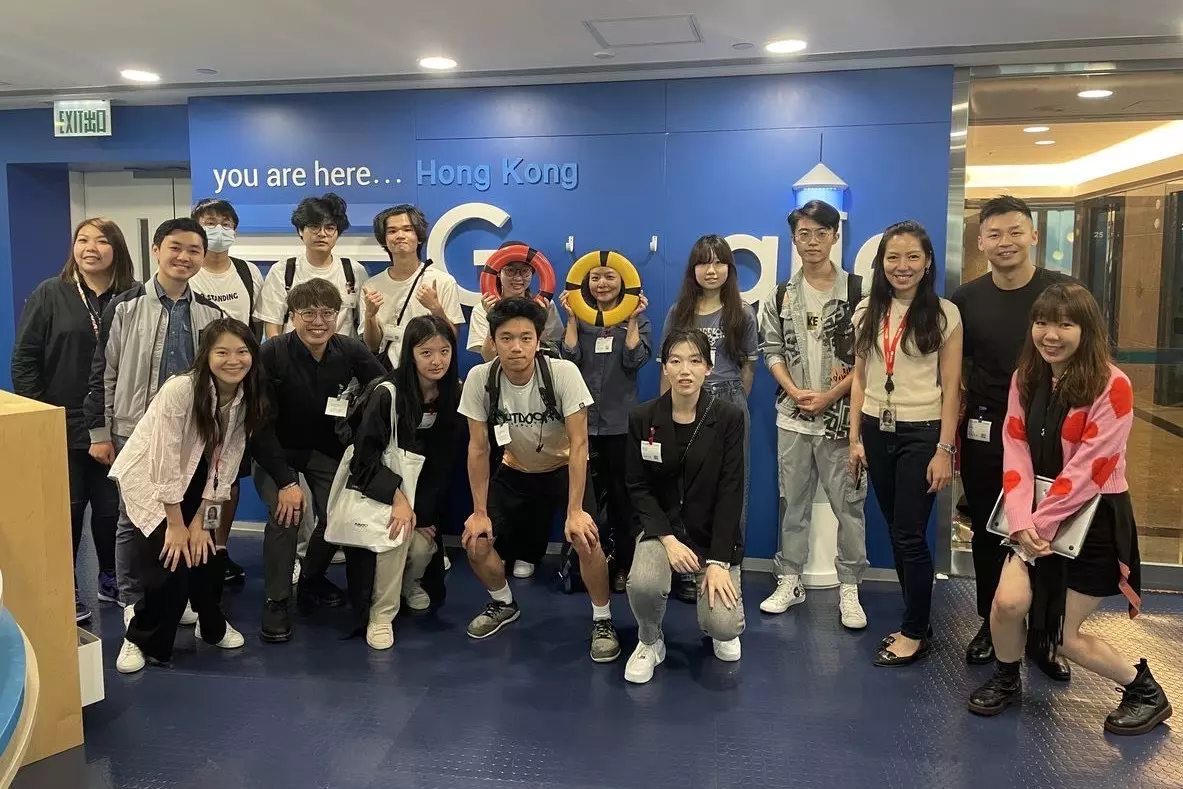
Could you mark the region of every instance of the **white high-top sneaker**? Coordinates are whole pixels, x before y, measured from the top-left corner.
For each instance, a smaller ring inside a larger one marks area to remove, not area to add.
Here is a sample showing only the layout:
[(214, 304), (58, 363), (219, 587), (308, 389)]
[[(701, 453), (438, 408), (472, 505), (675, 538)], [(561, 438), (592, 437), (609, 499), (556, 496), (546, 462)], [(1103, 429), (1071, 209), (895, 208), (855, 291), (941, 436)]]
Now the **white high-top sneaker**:
[(777, 587), (771, 595), (760, 603), (760, 610), (766, 613), (773, 614), (783, 613), (791, 607), (804, 602), (806, 594), (799, 575), (793, 574), (777, 575)]
[(713, 648), (715, 655), (720, 661), (731, 662), (739, 661), (741, 657), (741, 646), (740, 639), (738, 636), (734, 638), (726, 641), (721, 641), (716, 639), (712, 639)]
[(858, 585), (852, 584), (841, 584), (840, 589), (839, 607), (841, 623), (845, 628), (858, 630), (866, 628), (868, 624), (866, 614), (859, 601)]
[(190, 603), (187, 603), (179, 621), (179, 624), (183, 626), (191, 626), (196, 624), (199, 618), (195, 611), (192, 608)]
[(625, 671), (625, 677), (626, 681), (639, 684), (645, 683), (651, 680), (656, 666), (661, 664), (666, 656), (666, 648), (663, 640), (660, 639), (652, 644), (647, 644), (639, 642), (626, 664)]

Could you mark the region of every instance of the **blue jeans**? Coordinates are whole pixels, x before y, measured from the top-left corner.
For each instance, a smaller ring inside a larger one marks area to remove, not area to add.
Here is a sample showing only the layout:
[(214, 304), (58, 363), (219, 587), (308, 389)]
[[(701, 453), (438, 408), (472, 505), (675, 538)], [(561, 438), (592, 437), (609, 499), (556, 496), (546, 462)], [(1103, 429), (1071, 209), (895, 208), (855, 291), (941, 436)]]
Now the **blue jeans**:
[(709, 391), (718, 397), (737, 406), (744, 412), (744, 475), (743, 504), (740, 517), (741, 533), (746, 537), (746, 514), (748, 505), (750, 482), (750, 415), (747, 398), (740, 381), (729, 381), (717, 382), (707, 381), (704, 385), (704, 390)]

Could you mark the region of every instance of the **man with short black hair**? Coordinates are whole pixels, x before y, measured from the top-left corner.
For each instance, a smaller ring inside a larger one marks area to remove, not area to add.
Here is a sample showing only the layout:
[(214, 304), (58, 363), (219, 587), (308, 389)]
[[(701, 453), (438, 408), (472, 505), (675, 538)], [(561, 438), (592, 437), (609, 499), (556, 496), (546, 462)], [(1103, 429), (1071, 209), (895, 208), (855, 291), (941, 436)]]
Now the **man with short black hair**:
[[(310, 488), (316, 521), (301, 568), (297, 597), (303, 605), (341, 606), (346, 600), (340, 589), (325, 576), (336, 548), (324, 541), (329, 491), (345, 448), (336, 434), (337, 419), (346, 416), (352, 396), (386, 373), (370, 350), (358, 339), (337, 334), (335, 329), (342, 304), (339, 290), (328, 280), (314, 278), (292, 288), (288, 301), (293, 331), (264, 343), (261, 354), (269, 401), (269, 421), (251, 442), (256, 490), (269, 507), (263, 547), (265, 600), (261, 628), (261, 639), (269, 643), (285, 642), (292, 637), (288, 609), (297, 544), (297, 529), (306, 503), (297, 478), (302, 473)], [(353, 625), (363, 627), (368, 619), (369, 588), (354, 582), (361, 568), (353, 549), (346, 549), (346, 569), (354, 615), (365, 618)]]
[[(468, 471), (474, 510), (465, 525), (462, 541), (474, 571), (493, 599), (467, 627), (470, 638), (487, 639), (521, 615), (507, 582), (506, 567), (518, 558), (536, 559), (547, 540), (549, 528), (556, 512), (566, 510), (565, 536), (578, 555), (581, 576), (592, 602), (591, 658), (596, 662), (610, 662), (620, 655), (619, 639), (612, 624), (607, 563), (591, 513), (596, 507), (588, 470), (587, 408), (594, 402), (577, 367), (570, 361), (547, 358), (538, 352), (539, 339), (546, 325), (546, 310), (527, 298), (503, 299), (488, 311), (488, 321), (496, 349), (496, 359), (473, 368), (465, 382), (459, 412), (469, 419)], [(490, 422), (496, 443), (505, 448), (504, 459), (490, 480)]]
[[(1039, 239), (1029, 206), (1020, 198), (1004, 195), (986, 201), (980, 210), (978, 246), (990, 263), (990, 272), (959, 287), (951, 298), (961, 314), (964, 329), (963, 350), (967, 407), (961, 430), (961, 480), (973, 527), (972, 549), (977, 591), (977, 611), (984, 621), (967, 649), (967, 661), (972, 664), (987, 664), (995, 660), (990, 631), (990, 612), (1007, 551), (999, 537), (987, 531), (990, 516), (1001, 492), (1003, 471), (1002, 429), (1007, 409), (1009, 387), (1030, 325), (1029, 314), (1034, 301), (1052, 284), (1075, 281), (1064, 274), (1037, 267), (1032, 257)], [(1052, 679), (1069, 680), (1070, 666), (1056, 655), (1035, 655), (1036, 662)]]

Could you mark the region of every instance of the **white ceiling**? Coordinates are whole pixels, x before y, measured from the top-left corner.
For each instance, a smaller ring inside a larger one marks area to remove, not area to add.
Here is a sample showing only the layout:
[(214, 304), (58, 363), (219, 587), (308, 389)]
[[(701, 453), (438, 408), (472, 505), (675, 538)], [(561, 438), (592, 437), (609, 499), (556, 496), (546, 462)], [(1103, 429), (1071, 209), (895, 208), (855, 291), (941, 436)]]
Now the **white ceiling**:
[[(26, 105), (67, 93), (97, 89), (126, 101), (153, 102), (191, 95), (299, 88), (313, 81), (318, 89), (580, 79), (805, 70), (935, 63), (974, 65), (1112, 59), (1179, 57), (1183, 52), (1183, 6), (1176, 0), (1079, 0), (1039, 3), (1022, 0), (850, 0), (840, 7), (759, 0), (442, 0), (412, 3), (377, 0), (122, 0), (102, 6), (80, 6), (77, 0), (43, 0), (8, 4), (0, 30), (0, 106)], [(606, 36), (641, 45), (616, 47), (613, 60), (597, 60), (593, 54), (602, 47), (585, 23), (612, 19), (682, 15), (693, 19), (600, 24)], [(767, 39), (801, 37), (810, 43), (804, 56), (769, 58), (761, 50)], [(425, 76), (417, 66), (418, 57), (443, 54), (460, 62), (456, 74)], [(128, 87), (118, 76), (124, 67), (158, 71), (164, 82), (149, 90)], [(756, 44), (751, 50), (732, 49), (741, 41)], [(198, 75), (198, 68), (216, 68), (217, 75)], [(690, 43), (645, 43), (689, 39)]]

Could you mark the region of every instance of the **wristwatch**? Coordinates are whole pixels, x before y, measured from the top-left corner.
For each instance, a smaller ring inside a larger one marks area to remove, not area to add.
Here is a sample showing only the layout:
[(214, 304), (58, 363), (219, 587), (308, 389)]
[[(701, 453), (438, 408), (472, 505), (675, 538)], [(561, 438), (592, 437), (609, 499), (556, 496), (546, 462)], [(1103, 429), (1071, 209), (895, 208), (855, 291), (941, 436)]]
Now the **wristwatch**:
[(708, 565), (713, 565), (718, 566), (726, 570), (730, 570), (731, 566), (730, 563), (717, 560), (707, 560), (706, 563)]
[(955, 456), (957, 452), (956, 446), (954, 444), (941, 442), (937, 444), (937, 448), (946, 452), (951, 456)]

